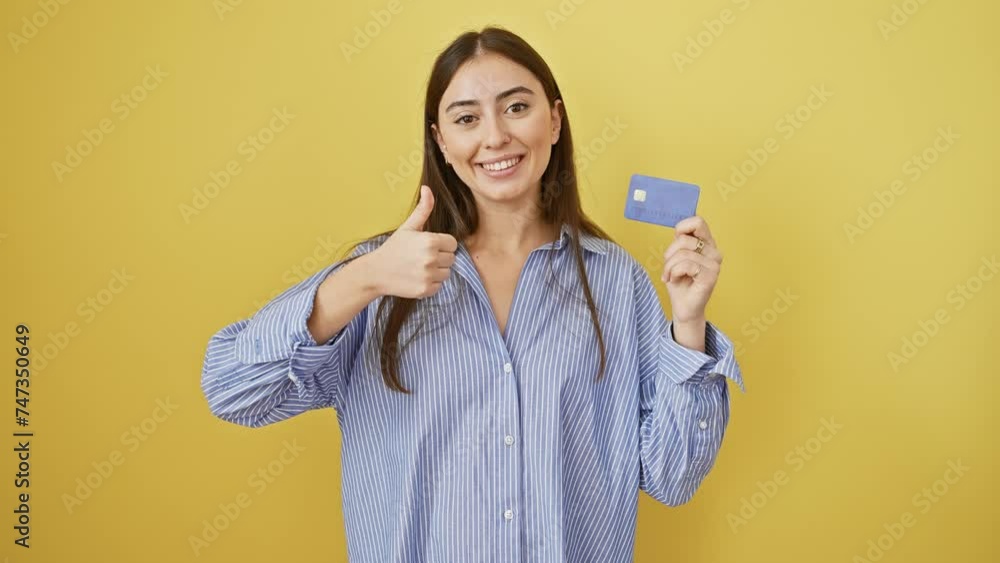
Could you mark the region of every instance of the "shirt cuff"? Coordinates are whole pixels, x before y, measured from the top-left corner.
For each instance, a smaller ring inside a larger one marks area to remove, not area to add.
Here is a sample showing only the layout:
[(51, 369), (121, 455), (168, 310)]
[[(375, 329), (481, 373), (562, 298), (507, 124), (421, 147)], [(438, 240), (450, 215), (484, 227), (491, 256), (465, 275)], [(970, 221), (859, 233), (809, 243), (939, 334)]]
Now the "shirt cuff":
[(713, 384), (724, 376), (736, 383), (742, 393), (746, 392), (740, 368), (735, 358), (735, 349), (733, 343), (723, 332), (710, 322), (706, 320), (705, 352), (687, 348), (674, 340), (672, 328), (674, 321), (668, 321), (662, 340), (661, 353), (662, 371), (670, 380), (677, 384), (688, 382), (699, 384)]

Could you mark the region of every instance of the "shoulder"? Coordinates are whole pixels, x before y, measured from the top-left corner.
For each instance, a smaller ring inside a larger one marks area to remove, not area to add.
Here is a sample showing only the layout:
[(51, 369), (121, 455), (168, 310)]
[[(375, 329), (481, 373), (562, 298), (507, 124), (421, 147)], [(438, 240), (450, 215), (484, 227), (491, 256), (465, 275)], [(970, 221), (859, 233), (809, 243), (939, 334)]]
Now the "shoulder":
[[(637, 279), (641, 274), (647, 278), (644, 265), (640, 262), (640, 258), (634, 255), (627, 249), (614, 241), (605, 239), (600, 239), (600, 244), (601, 252), (595, 254), (602, 267), (605, 269), (613, 271), (623, 277), (626, 281)], [(646, 261), (650, 261), (651, 257), (645, 257)]]

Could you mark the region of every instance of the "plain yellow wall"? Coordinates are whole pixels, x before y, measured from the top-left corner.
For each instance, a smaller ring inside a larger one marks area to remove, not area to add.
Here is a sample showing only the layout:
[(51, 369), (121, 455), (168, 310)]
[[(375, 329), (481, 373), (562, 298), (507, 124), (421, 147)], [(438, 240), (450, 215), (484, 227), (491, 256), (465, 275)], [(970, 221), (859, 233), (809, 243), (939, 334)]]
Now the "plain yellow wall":
[[(399, 223), (409, 210), (420, 176), (402, 163), (419, 155), (422, 97), (432, 58), (460, 32), (493, 23), (518, 32), (546, 58), (562, 88), (579, 150), (584, 208), (658, 278), (671, 230), (622, 218), (628, 177), (637, 172), (700, 184), (700, 209), (727, 257), (707, 315), (737, 342), (748, 394), (733, 393), (733, 417), (717, 465), (690, 504), (672, 509), (640, 497), (637, 562), (854, 562), (869, 559), (880, 541), (888, 562), (995, 561), (995, 348), (1000, 277), (986, 265), (1000, 250), (996, 228), (998, 4), (984, 0), (917, 0), (512, 1), (190, 2), (16, 0), (0, 8), (3, 116), (1, 241), (3, 362), (15, 364), (15, 325), (29, 324), (34, 363), (30, 389), (30, 550), (14, 546), (16, 441), (10, 436), (0, 455), (0, 555), (12, 562), (345, 561), (337, 426), (333, 410), (314, 412), (265, 429), (248, 430), (213, 419), (198, 387), (205, 345), (216, 329), (249, 315), (273, 295), (344, 253), (346, 243)], [(213, 518), (228, 525), (196, 554), (191, 542)], [(7, 431), (16, 432), (14, 382), (7, 380)], [(246, 505), (229, 522), (219, 507), (239, 499)], [(253, 134), (271, 142), (258, 149), (244, 143)], [(228, 174), (226, 187), (213, 191), (205, 185)]]

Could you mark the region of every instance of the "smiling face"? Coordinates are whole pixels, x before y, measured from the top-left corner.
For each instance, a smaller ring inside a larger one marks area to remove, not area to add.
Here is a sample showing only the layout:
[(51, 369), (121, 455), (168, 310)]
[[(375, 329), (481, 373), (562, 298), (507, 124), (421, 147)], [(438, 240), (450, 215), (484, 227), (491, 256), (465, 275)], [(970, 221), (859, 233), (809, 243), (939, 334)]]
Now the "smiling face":
[(552, 145), (558, 141), (561, 122), (558, 99), (551, 108), (541, 84), (530, 71), (507, 58), (488, 52), (470, 60), (457, 71), (443, 95), (438, 108), (438, 120), (432, 127), (438, 146), (456, 173), (478, 198), (496, 202), (512, 202), (526, 205), (538, 201), (542, 176), (549, 163)]

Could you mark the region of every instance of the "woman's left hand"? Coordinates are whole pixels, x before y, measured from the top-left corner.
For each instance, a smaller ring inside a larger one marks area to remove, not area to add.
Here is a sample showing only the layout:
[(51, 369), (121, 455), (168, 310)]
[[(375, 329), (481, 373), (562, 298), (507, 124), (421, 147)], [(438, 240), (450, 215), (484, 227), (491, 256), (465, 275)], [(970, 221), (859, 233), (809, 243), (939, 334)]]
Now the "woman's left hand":
[[(675, 228), (675, 238), (664, 254), (665, 264), (661, 278), (666, 284), (672, 307), (672, 317), (675, 322), (704, 321), (706, 305), (719, 276), (723, 255), (716, 245), (706, 222), (702, 217), (696, 215), (679, 221)], [(700, 237), (704, 245), (699, 253), (695, 251)]]

